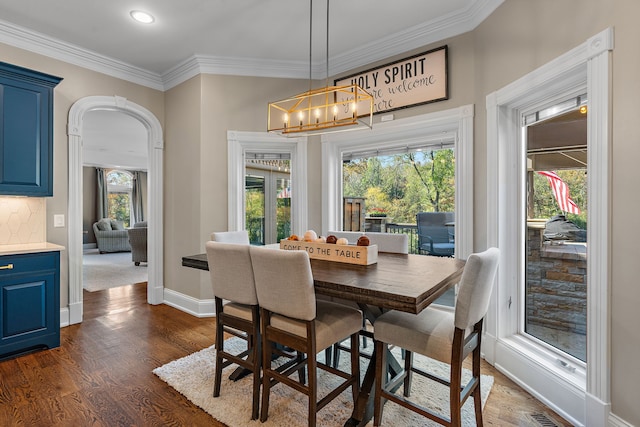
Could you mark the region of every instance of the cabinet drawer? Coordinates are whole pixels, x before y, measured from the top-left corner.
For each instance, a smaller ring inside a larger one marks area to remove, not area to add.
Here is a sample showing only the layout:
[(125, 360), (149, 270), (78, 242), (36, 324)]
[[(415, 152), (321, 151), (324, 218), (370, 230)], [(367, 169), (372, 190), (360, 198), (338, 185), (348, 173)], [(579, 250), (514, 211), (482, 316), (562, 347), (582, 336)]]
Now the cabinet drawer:
[(6, 275), (19, 274), (29, 272), (47, 270), (54, 270), (58, 268), (59, 264), (59, 259), (58, 252), (46, 252), (42, 253), (38, 253), (14, 255), (0, 256), (0, 279)]

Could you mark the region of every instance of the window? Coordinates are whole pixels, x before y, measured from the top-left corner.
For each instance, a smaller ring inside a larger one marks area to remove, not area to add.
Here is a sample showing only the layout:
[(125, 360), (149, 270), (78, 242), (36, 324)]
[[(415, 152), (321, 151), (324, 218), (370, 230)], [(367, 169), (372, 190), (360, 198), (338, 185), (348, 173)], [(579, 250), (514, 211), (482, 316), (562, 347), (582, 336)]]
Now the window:
[(109, 217), (122, 222), (125, 227), (129, 227), (131, 220), (131, 207), (133, 180), (132, 174), (126, 171), (120, 170), (112, 170), (107, 173), (108, 210)]

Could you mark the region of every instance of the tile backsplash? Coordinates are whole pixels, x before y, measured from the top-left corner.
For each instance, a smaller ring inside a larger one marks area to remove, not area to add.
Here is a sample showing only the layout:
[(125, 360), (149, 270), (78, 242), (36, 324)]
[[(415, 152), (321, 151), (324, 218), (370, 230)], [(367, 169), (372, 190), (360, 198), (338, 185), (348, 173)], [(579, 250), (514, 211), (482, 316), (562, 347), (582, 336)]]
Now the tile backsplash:
[(8, 245), (46, 242), (46, 200), (43, 198), (19, 197), (4, 197), (0, 196), (0, 245)]

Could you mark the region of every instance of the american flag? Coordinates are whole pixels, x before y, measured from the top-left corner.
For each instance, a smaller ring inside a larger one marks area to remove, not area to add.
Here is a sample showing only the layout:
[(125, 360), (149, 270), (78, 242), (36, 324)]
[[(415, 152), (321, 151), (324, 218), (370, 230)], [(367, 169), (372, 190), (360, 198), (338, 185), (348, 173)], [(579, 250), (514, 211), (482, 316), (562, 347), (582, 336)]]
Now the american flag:
[(291, 192), (290, 187), (285, 187), (277, 194), (277, 198), (291, 198)]
[(546, 176), (561, 211), (575, 214), (579, 214), (580, 210), (574, 201), (570, 198), (568, 185), (554, 172), (546, 171), (538, 171), (538, 174)]

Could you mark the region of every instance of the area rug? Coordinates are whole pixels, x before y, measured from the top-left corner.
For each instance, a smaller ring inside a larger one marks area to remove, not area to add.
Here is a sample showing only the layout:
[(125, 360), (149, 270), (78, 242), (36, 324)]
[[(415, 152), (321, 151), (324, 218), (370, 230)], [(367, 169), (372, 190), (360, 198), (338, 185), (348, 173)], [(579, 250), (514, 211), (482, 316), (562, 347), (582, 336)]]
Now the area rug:
[[(250, 420), (252, 393), (250, 375), (234, 383), (227, 378), (234, 369), (233, 365), (224, 369), (220, 397), (212, 398), (215, 361), (215, 347), (210, 347), (169, 363), (153, 370), (156, 375), (214, 418), (230, 427), (248, 426), (283, 427), (307, 426), (307, 397), (280, 383), (272, 388), (268, 419), (264, 424), (257, 420)], [(412, 398), (432, 409), (445, 414), (449, 414), (448, 397), (448, 389), (441, 385), (424, 379), (418, 375), (413, 375)], [(317, 418), (319, 426), (342, 426), (350, 416), (353, 405), (350, 388), (320, 411)], [(437, 424), (388, 401), (383, 410), (383, 425), (400, 427), (437, 426)], [(437, 373), (444, 377), (448, 377), (448, 365), (416, 354), (413, 361), (417, 366)], [(319, 369), (318, 380), (320, 396), (324, 396), (329, 388), (333, 387), (341, 380)], [(475, 426), (475, 420), (472, 397), (464, 404), (462, 426)], [(239, 352), (246, 349), (245, 341), (233, 336), (225, 342), (226, 351)], [(481, 382), (482, 401), (484, 406), (494, 381), (492, 376), (482, 375)], [(362, 376), (369, 360), (361, 358)], [(349, 357), (343, 355), (340, 363), (348, 367)], [(464, 382), (471, 374), (467, 370), (462, 377)], [(367, 426), (373, 426), (372, 420)]]
[(136, 267), (132, 261), (131, 252), (109, 253), (100, 254), (97, 250), (86, 250), (83, 254), (83, 288), (91, 292), (148, 281), (148, 269), (146, 263), (142, 263)]

